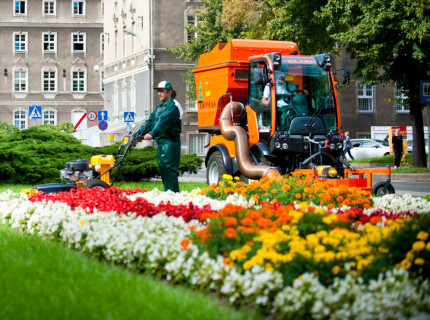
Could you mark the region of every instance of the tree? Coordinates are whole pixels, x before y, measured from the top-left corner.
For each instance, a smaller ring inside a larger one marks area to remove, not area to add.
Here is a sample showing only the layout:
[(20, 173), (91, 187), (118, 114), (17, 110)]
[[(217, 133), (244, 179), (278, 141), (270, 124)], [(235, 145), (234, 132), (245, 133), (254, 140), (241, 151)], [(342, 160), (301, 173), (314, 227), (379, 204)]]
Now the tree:
[[(426, 161), (424, 145), (423, 116), (422, 112), (423, 106), (420, 102), (420, 80), (427, 80), (430, 76), (430, 0), (404, 0), (400, 1), (386, 0), (360, 1), (354, 0), (329, 0), (321, 14), (322, 18), (335, 17), (334, 22), (329, 24), (328, 30), (331, 34), (332, 38), (342, 44), (350, 56), (358, 61), (355, 73), (358, 77), (362, 77), (368, 83), (378, 83), (385, 84), (393, 82), (402, 89), (407, 98), (406, 102), (410, 109), (410, 113), (413, 123), (413, 138), (414, 144), (413, 165), (419, 167), (426, 167)], [(340, 32), (336, 29), (340, 25)]]
[[(227, 42), (233, 38), (256, 38), (295, 41), (303, 54), (314, 54), (322, 52), (330, 52), (335, 53), (344, 47), (347, 54), (358, 61), (355, 75), (364, 79), (365, 83), (376, 84), (396, 83), (408, 98), (404, 101), (409, 105), (414, 130), (413, 134), (414, 146), (413, 164), (420, 167), (425, 166), (425, 157), (422, 106), (420, 102), (419, 81), (430, 77), (430, 32), (430, 0), (369, 0), (365, 1), (351, 0), (224, 0), (201, 0), (205, 7), (198, 15), (199, 22), (196, 27), (192, 26), (186, 27), (200, 35), (191, 42), (180, 45), (173, 50), (181, 59), (197, 62), (199, 55), (209, 51), (219, 42)], [(196, 94), (193, 89), (190, 94)]]

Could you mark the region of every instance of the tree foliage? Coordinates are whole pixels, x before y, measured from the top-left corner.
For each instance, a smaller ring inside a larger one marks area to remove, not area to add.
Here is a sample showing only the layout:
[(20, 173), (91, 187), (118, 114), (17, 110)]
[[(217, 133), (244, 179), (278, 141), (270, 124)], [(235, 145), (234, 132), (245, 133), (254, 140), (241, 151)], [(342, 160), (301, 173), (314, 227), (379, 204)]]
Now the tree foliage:
[[(64, 169), (66, 162), (78, 159), (90, 159), (92, 155), (105, 154), (116, 154), (120, 143), (100, 148), (82, 144), (80, 140), (54, 126), (44, 125), (15, 132), (8, 135), (0, 136), (0, 171), (0, 183), (9, 183), (39, 184), (53, 182), (60, 182), (60, 169)], [(123, 171), (123, 179), (130, 181), (138, 181), (159, 176), (158, 165), (156, 159), (156, 148), (151, 147), (141, 149), (135, 148), (130, 154), (128, 162)], [(181, 155), (180, 174), (186, 172), (197, 172), (203, 161), (195, 155)]]
[[(357, 67), (355, 74), (366, 82), (375, 84), (380, 83), (384, 84), (393, 82), (402, 89), (404, 94), (408, 97), (405, 101), (410, 106), (410, 112), (413, 122), (413, 131), (414, 149), (413, 166), (425, 167), (426, 163), (424, 144), (422, 105), (420, 101), (420, 80), (430, 79), (430, 0), (421, 1), (407, 0), (397, 1), (381, 0), (365, 1), (347, 0), (343, 1), (335, 0), (329, 0), (327, 4), (322, 11), (321, 18), (335, 17), (334, 22), (330, 23), (328, 29), (331, 33), (332, 38), (345, 47), (346, 51), (352, 58), (357, 60)], [(336, 24), (343, 26), (338, 31)]]
[[(227, 42), (233, 38), (285, 40), (296, 42), (302, 54), (314, 54), (324, 52), (336, 53), (344, 49), (352, 58), (357, 60), (356, 76), (368, 84), (386, 84), (392, 82), (402, 89), (410, 108), (410, 112), (413, 122), (414, 157), (413, 164), (417, 166), (425, 166), (424, 138), (422, 108), (420, 101), (419, 81), (429, 79), (430, 75), (430, 0), (372, 0), (368, 1), (346, 0), (311, 0), (307, 1), (291, 0), (201, 0), (205, 7), (197, 15), (199, 21), (197, 26), (186, 26), (189, 30), (199, 35), (192, 42), (181, 44), (171, 50), (183, 60), (197, 62), (200, 54), (208, 52), (219, 42)], [(195, 98), (195, 94), (192, 89), (189, 94)], [(189, 74), (186, 79), (192, 79)], [(194, 87), (191, 82), (190, 89)]]

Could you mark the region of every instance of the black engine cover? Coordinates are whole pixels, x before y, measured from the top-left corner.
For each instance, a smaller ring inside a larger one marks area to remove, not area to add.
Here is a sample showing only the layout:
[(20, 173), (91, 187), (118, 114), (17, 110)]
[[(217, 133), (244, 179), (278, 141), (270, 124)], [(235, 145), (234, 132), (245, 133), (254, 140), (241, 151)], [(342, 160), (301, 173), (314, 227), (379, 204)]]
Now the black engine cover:
[(81, 159), (77, 159), (79, 160), (75, 160), (67, 162), (66, 163), (66, 169), (70, 171), (87, 171), (91, 169), (90, 162), (89, 160)]

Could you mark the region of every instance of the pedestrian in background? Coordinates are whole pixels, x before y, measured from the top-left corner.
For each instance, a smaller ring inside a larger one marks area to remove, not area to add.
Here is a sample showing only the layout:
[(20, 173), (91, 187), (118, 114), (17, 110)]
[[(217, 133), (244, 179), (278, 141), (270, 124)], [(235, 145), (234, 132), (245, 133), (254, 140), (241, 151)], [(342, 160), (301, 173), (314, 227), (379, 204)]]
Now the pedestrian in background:
[(391, 145), (391, 153), (395, 152), (394, 153), (395, 156), (394, 167), (396, 169), (400, 167), (400, 162), (402, 157), (403, 151), (403, 138), (400, 134), (400, 128), (395, 128), (393, 136), (392, 134)]
[(346, 160), (346, 154), (348, 154), (352, 161), (354, 158), (351, 153), (350, 151), (352, 147), (351, 144), (351, 140), (349, 136), (349, 131), (345, 132), (344, 147), (344, 156)]
[(161, 81), (156, 88), (161, 104), (156, 107), (149, 117), (136, 133), (138, 137), (143, 137), (144, 141), (154, 139), (157, 143), (157, 159), (164, 188), (164, 191), (170, 190), (174, 192), (179, 192), (178, 172), (180, 161), (181, 142), (180, 144), (181, 123), (180, 119), (182, 108), (177, 106), (172, 95), (174, 91), (169, 81)]

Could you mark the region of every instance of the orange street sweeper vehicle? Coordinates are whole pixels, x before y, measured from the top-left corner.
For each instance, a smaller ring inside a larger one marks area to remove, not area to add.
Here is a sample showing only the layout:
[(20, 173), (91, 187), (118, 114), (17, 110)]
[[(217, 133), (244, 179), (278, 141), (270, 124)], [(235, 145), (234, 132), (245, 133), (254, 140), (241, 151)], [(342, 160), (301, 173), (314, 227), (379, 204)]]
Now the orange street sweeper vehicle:
[[(274, 178), (280, 175), (291, 173), (307, 175), (319, 180), (325, 180), (337, 185), (341, 184), (371, 190), (375, 194), (394, 193), (394, 189), (390, 182), (391, 169), (354, 169), (343, 157), (343, 145), (338, 100), (336, 88), (349, 83), (349, 70), (345, 69), (332, 70), (332, 55), (328, 53), (309, 56), (301, 55), (295, 42), (282, 41), (234, 39), (227, 43), (219, 43), (208, 53), (201, 55), (197, 66), (193, 71), (195, 78), (198, 107), (198, 121), (199, 131), (209, 133), (210, 141), (205, 161), (208, 184), (218, 183), (224, 174), (238, 176), (245, 180), (259, 179), (267, 175)], [(384, 174), (388, 179), (373, 186), (372, 177), (374, 173)], [(333, 75), (342, 70), (340, 85), (335, 79)]]

